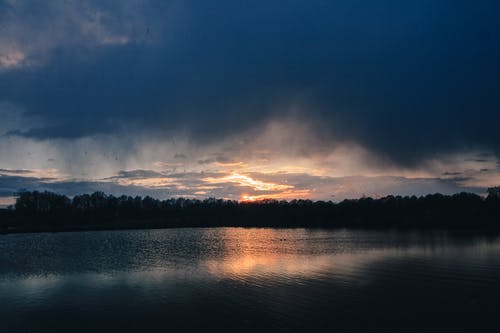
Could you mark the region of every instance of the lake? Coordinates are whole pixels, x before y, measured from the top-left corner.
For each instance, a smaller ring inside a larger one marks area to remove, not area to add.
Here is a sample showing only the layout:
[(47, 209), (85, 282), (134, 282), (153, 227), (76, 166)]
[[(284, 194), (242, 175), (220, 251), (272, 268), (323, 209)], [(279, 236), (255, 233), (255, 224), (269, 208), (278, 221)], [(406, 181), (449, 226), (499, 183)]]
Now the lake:
[(442, 231), (417, 232), (286, 229), (202, 228), (0, 235), (0, 332), (123, 332), (208, 331), (325, 331), (346, 332), (499, 331), (500, 323), (500, 239), (493, 236), (458, 234)]

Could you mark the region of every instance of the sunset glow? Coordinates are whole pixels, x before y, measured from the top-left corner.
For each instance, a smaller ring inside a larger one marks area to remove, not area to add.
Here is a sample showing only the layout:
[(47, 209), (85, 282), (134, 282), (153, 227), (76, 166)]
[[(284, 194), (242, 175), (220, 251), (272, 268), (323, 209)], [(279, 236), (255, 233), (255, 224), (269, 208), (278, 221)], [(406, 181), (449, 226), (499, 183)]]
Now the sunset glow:
[(290, 185), (280, 184), (270, 182), (266, 182), (254, 179), (249, 176), (241, 174), (235, 173), (219, 178), (207, 178), (203, 179), (206, 183), (217, 184), (229, 182), (230, 183), (235, 183), (243, 187), (250, 187), (256, 191), (281, 191), (293, 188), (294, 187)]
[(253, 202), (266, 199), (285, 200), (298, 199), (302, 199), (311, 197), (311, 190), (305, 189), (307, 190), (289, 190), (277, 193), (268, 194), (254, 195), (242, 195), (239, 201), (248, 202)]

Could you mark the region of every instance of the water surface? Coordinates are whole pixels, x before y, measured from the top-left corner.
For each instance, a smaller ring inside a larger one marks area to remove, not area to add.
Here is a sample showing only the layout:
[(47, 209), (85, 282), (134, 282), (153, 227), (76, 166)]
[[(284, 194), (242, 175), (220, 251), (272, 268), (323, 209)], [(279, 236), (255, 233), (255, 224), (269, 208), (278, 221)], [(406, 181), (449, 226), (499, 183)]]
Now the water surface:
[(208, 228), (25, 234), (0, 235), (0, 332), (87, 332), (91, 331), (120, 332), (160, 332), (176, 330), (196, 330), (253, 331), (257, 330), (362, 332), (443, 331), (498, 331), (500, 324), (498, 313), (500, 302), (500, 241), (495, 237), (460, 235), (434, 231), (415, 232), (283, 229)]

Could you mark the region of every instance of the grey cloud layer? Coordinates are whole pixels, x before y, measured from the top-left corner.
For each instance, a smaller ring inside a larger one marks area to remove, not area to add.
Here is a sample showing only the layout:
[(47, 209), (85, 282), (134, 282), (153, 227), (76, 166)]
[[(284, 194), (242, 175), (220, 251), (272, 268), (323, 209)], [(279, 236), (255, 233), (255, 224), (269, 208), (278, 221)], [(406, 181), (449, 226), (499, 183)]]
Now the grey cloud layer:
[[(52, 178), (39, 178), (22, 176), (27, 170), (0, 170), (0, 197), (10, 197), (15, 195), (18, 191), (26, 189), (43, 191), (48, 190), (72, 196), (78, 194), (100, 191), (116, 195), (148, 195), (159, 198), (165, 198), (182, 196), (203, 198), (210, 197), (221, 197), (238, 200), (243, 193), (247, 195), (270, 196), (283, 193), (282, 189), (257, 190), (251, 186), (224, 179), (225, 173), (165, 173), (148, 170), (140, 170), (120, 171), (116, 176), (99, 181), (59, 180)], [(305, 174), (270, 174), (252, 173), (247, 175), (258, 181), (280, 184), (287, 184), (293, 191), (310, 190), (309, 198), (327, 200), (340, 200), (346, 198), (356, 198), (362, 195), (378, 197), (391, 194), (402, 195), (422, 195), (439, 192), (446, 194), (456, 193), (462, 191), (469, 191), (481, 193), (484, 189), (473, 187), (460, 186), (461, 179), (449, 178), (430, 178), (410, 179), (402, 177), (365, 177), (361, 176), (339, 177), (324, 177)], [(142, 186), (129, 182), (153, 179), (169, 178), (169, 182), (155, 186)], [(207, 177), (222, 179), (217, 182), (206, 182)]]
[(403, 165), (411, 165), (436, 154), (470, 148), (500, 152), (500, 37), (500, 4), (496, 1), (360, 1), (264, 1), (246, 2), (224, 1), (92, 1), (72, 2), (0, 1), (0, 51), (4, 64), (0, 76), (0, 101), (8, 101), (40, 119), (40, 124), (25, 128), (11, 128), (8, 134), (36, 139), (72, 139), (96, 134), (128, 132), (161, 136), (185, 131), (199, 144), (216, 140), (288, 115), (292, 107), (296, 117), (312, 123), (327, 145), (338, 140), (354, 141)]

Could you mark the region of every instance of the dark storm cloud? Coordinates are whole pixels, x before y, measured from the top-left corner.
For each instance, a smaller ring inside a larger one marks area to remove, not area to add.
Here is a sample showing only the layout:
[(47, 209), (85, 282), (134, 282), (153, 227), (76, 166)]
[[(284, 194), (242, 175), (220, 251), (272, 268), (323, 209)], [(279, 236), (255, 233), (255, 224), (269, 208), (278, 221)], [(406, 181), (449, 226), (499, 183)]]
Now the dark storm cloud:
[(297, 115), (317, 125), (318, 132), (329, 140), (354, 140), (399, 163), (408, 165), (438, 153), (470, 148), (478, 148), (500, 152), (500, 27), (497, 22), (500, 15), (500, 3), (496, 1), (352, 1), (185, 1), (181, 2), (149, 1), (139, 5), (134, 1), (88, 2), (86, 7), (103, 14), (95, 26), (92, 11), (68, 23), (58, 24), (45, 2), (32, 1), (20, 9), (16, 2), (0, 8), (8, 21), (0, 34), (8, 34), (9, 23), (22, 22), (29, 29), (51, 26), (69, 28), (72, 33), (60, 35), (55, 43), (47, 36), (32, 49), (26, 49), (27, 57), (37, 57), (37, 51), (43, 50), (42, 64), (17, 68), (0, 73), (0, 99), (23, 106), (28, 114), (40, 116), (44, 121), (42, 125), (26, 130), (12, 129), (10, 133), (37, 139), (72, 138), (120, 130), (157, 135), (185, 129), (199, 142), (220, 138), (286, 115), (289, 105), (297, 102), (302, 108)]
[(127, 178), (131, 179), (142, 178), (146, 178), (163, 177), (164, 175), (158, 172), (150, 170), (133, 170), (127, 171), (121, 170), (123, 171), (119, 171), (116, 177), (117, 178)]
[(32, 171), (28, 170), (22, 169), (1, 169), (0, 167), (0, 175), (4, 175), (5, 174), (10, 175), (15, 174), (19, 175), (28, 174)]
[(462, 174), (462, 172), (445, 172), (441, 175), (446, 176), (457, 176)]
[(35, 190), (40, 188), (41, 184), (47, 181), (50, 181), (50, 179), (44, 179), (32, 177), (26, 177), (11, 175), (0, 175), (0, 197), (5, 197), (12, 196), (21, 191), (29, 188)]

